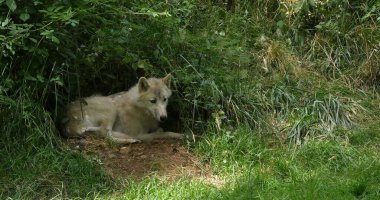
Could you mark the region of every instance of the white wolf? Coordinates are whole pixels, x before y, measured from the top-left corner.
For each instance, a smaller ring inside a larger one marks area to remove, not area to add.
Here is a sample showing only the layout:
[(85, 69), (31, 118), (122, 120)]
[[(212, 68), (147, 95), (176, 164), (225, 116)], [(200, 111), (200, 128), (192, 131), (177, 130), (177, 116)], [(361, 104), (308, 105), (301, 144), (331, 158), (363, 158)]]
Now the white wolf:
[(86, 133), (96, 133), (109, 138), (118, 143), (131, 143), (151, 140), (155, 138), (182, 138), (183, 134), (171, 132), (163, 132), (158, 123), (167, 120), (167, 113), (166, 109), (168, 100), (172, 93), (167, 84), (171, 76), (169, 74), (163, 78), (149, 78), (141, 77), (136, 85), (127, 91), (107, 96), (93, 96), (80, 100), (75, 101), (69, 104), (66, 109), (66, 116), (62, 121), (64, 134), (67, 136), (80, 136)]

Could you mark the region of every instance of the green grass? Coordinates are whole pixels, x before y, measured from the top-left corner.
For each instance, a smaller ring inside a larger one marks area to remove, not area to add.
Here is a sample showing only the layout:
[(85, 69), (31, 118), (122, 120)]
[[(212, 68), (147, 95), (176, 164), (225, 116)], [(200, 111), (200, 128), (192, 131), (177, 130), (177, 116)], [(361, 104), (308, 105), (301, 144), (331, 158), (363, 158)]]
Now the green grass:
[[(242, 127), (233, 130), (227, 131), (210, 128), (207, 133), (195, 143), (191, 144), (191, 150), (205, 163), (209, 163), (214, 174), (220, 179), (223, 184), (216, 186), (211, 183), (185, 177), (170, 181), (153, 176), (137, 181), (130, 179), (123, 179), (113, 180), (104, 173), (100, 164), (93, 160), (87, 160), (81, 155), (72, 151), (47, 148), (43, 149), (36, 149), (36, 152), (28, 157), (18, 157), (2, 164), (1, 179), (3, 186), (0, 193), (2, 198), (9, 197), (16, 199), (41, 198), (73, 198), (73, 197), (102, 199), (106, 198), (125, 199), (358, 199), (378, 199), (380, 194), (380, 162), (379, 158), (380, 148), (378, 144), (379, 138), (379, 125), (374, 123), (367, 128), (358, 128), (338, 134), (347, 136), (347, 140), (338, 141), (332, 138), (306, 140), (302, 146), (282, 144), (273, 136), (261, 136), (254, 130)], [(25, 160), (22, 165), (11, 165), (23, 163), (19, 160)]]
[(241, 128), (229, 134), (230, 135), (211, 132), (195, 144), (194, 151), (206, 162), (211, 163), (214, 173), (225, 180), (223, 187), (219, 188), (211, 184), (184, 178), (170, 183), (153, 177), (145, 179), (141, 182), (125, 182), (123, 187), (112, 197), (123, 199), (247, 199), (371, 199), (378, 199), (380, 195), (380, 173), (379, 148), (373, 149), (364, 145), (359, 146), (349, 143), (339, 143), (330, 139), (308, 141), (300, 147), (276, 146), (268, 147), (274, 142), (269, 139), (260, 138), (257, 134), (245, 128)]
[(38, 148), (36, 153), (22, 156), (16, 156), (11, 159), (2, 159), (0, 175), (1, 175), (0, 183), (3, 185), (0, 191), (0, 197), (3, 199), (7, 197), (11, 197), (17, 199), (22, 199), (37, 198), (48, 199), (54, 197), (62, 198), (67, 197), (83, 197), (96, 194), (109, 193), (112, 191), (115, 184), (112, 180), (103, 170), (99, 164), (85, 159), (82, 155), (65, 150), (60, 150), (48, 148), (42, 149)]
[[(0, 199), (98, 198), (135, 199), (380, 199), (380, 156), (379, 57), (378, 53), (380, 4), (376, 0), (356, 1), (321, 0), (278, 1), (272, 0), (250, 1), (234, 1), (233, 9), (229, 10), (219, 1), (133, 1), (111, 0), (85, 1), (57, 1), (50, 5), (43, 1), (7, 0), (0, 3), (1, 16), (0, 49), (0, 175)], [(178, 130), (200, 134), (198, 141), (185, 143), (224, 183), (222, 187), (184, 177), (174, 181), (166, 181), (154, 176), (148, 177), (140, 181), (111, 179), (98, 161), (64, 148), (56, 128), (57, 115), (66, 103), (76, 98), (98, 93), (108, 94), (121, 91), (134, 84), (139, 76), (160, 76), (172, 72), (174, 93), (170, 106), (176, 117)]]
[[(218, 166), (216, 170), (228, 176), (230, 180), (236, 182), (235, 193), (225, 192), (234, 188), (226, 188), (224, 194), (229, 195), (239, 194), (249, 196), (253, 192), (253, 197), (265, 199), (269, 198), (280, 199), (286, 198), (293, 199), (332, 199), (340, 197), (343, 199), (350, 198), (352, 199), (361, 195), (370, 199), (379, 195), (380, 187), (377, 183), (380, 177), (378, 170), (380, 166), (380, 162), (375, 158), (378, 157), (379, 149), (375, 150), (362, 146), (358, 147), (350, 144), (338, 143), (331, 140), (312, 140), (308, 141), (298, 149), (294, 147), (280, 147), (268, 148), (267, 142), (257, 142), (261, 140), (253, 135), (247, 138), (247, 131), (238, 131), (230, 143), (220, 142), (226, 138), (215, 138), (207, 143), (217, 145), (205, 145), (209, 147), (208, 152), (213, 152), (209, 157), (214, 166)], [(232, 172), (240, 172), (240, 176), (244, 177), (243, 180), (235, 178), (238, 177)], [(242, 190), (237, 193), (236, 190)]]
[(0, 114), (3, 124), (0, 128), (1, 132), (0, 167), (0, 198), (3, 199), (10, 197), (17, 199), (22, 199), (39, 198), (46, 199), (54, 197), (82, 197), (96, 193), (106, 193), (112, 191), (115, 184), (98, 163), (92, 160), (88, 160), (81, 154), (63, 148), (61, 140), (48, 113), (26, 99), (18, 98), (18, 100), (0, 101)]

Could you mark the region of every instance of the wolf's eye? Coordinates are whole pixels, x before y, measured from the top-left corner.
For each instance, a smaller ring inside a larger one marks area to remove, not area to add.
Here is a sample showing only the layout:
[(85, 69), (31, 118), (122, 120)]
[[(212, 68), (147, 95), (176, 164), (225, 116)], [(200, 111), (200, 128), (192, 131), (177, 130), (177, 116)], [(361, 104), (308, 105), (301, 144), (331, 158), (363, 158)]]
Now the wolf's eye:
[(156, 103), (156, 99), (154, 99), (150, 100), (151, 103), (155, 104)]
[(166, 102), (167, 100), (167, 98), (164, 98), (163, 101)]

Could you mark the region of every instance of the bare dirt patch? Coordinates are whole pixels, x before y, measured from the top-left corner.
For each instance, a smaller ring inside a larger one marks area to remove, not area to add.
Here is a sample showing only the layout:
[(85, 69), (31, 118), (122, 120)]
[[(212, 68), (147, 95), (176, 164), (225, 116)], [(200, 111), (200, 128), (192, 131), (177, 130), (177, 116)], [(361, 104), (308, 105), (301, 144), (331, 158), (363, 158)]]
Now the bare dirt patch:
[(181, 145), (181, 143), (177, 140), (157, 140), (147, 143), (143, 143), (119, 145), (114, 145), (107, 143), (103, 138), (87, 137), (80, 139), (69, 139), (64, 143), (70, 148), (81, 152), (89, 159), (99, 159), (98, 161), (103, 164), (104, 168), (112, 177), (116, 178), (131, 177), (138, 180), (146, 176), (154, 175), (167, 180), (173, 180), (184, 177), (194, 178), (219, 187), (224, 184), (217, 177), (212, 174), (208, 166), (200, 162), (198, 158)]

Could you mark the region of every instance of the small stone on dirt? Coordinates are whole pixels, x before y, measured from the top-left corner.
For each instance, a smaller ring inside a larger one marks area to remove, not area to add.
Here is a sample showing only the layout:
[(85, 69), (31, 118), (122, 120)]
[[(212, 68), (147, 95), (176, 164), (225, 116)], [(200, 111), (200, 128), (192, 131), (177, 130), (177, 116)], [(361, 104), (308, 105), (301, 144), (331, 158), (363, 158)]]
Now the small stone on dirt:
[(129, 147), (121, 147), (120, 149), (120, 153), (124, 154), (128, 154), (131, 150), (131, 148)]

